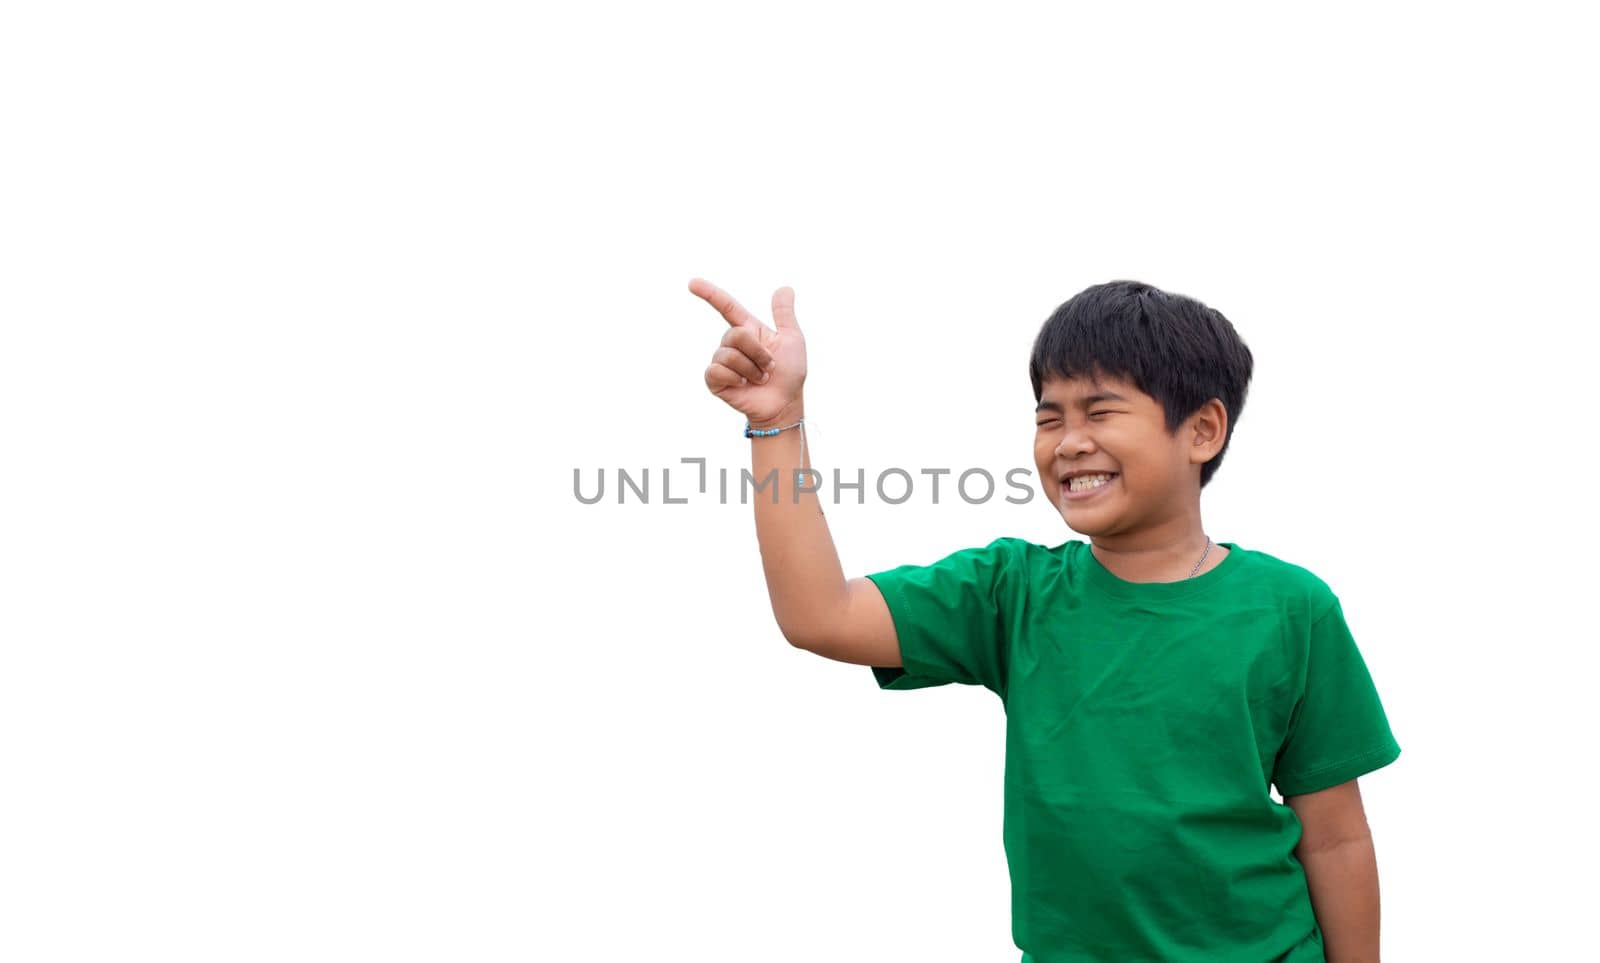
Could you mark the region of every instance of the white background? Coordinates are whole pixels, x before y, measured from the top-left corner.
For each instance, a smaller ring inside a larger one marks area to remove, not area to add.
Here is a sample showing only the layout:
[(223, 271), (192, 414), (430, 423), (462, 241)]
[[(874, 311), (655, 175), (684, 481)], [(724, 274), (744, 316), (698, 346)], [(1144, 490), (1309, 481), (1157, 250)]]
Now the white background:
[[(1462, 5), (1048, 7), (749, 3), (585, 6), (318, 3), (12, 5), (0, 30), (0, 646), (0, 957), (9, 960), (378, 960), (1014, 961), (1001, 831), (1003, 711), (981, 688), (880, 692), (869, 671), (790, 649), (772, 622), (748, 505), (661, 504), (661, 469), (693, 456), (736, 473), (749, 459), (741, 419), (700, 380), (725, 323), (686, 287), (703, 275), (769, 320), (772, 290), (791, 284), (811, 353), (806, 405), (821, 469), (1032, 466), (1027, 347), (1050, 310), (1088, 284), (1128, 276), (1201, 298), (1231, 318), (1257, 358), (1250, 398), (1203, 508), (1209, 534), (1310, 567), (1337, 591), (1404, 752), (1362, 784), (1381, 869), (1386, 960), (1568, 959), (1592, 945), (1595, 528), (1592, 492), (1596, 215), (1592, 32), (1564, 7)], [(1074, 536), (1046, 503), (970, 505), (944, 495), (827, 508), (844, 569), (852, 576), (1013, 535), (1053, 544)], [(578, 503), (572, 477), (651, 468), (651, 504)]]

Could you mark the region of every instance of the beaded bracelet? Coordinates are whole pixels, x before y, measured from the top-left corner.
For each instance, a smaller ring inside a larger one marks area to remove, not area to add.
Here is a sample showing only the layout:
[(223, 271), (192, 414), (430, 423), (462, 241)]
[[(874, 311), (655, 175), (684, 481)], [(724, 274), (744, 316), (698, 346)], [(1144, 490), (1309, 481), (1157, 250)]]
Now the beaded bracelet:
[(800, 463), (803, 468), (806, 463), (805, 456), (805, 435), (806, 435), (803, 418), (793, 424), (771, 429), (753, 429), (747, 420), (744, 429), (744, 437), (761, 437), (777, 435), (784, 430), (797, 427), (801, 429)]
[(791, 425), (777, 428), (767, 429), (753, 429), (747, 420), (744, 430), (745, 437), (764, 436), (771, 436), (789, 428), (794, 428), (803, 425), (803, 419)]

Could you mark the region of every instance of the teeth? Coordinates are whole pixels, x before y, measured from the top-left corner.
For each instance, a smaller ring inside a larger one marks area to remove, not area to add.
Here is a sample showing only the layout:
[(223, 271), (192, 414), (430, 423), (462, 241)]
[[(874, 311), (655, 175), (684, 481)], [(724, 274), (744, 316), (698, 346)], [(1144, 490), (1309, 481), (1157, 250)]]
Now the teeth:
[(1072, 478), (1069, 483), (1069, 491), (1079, 491), (1091, 489), (1107, 483), (1112, 476), (1108, 474), (1096, 474), (1079, 476)]

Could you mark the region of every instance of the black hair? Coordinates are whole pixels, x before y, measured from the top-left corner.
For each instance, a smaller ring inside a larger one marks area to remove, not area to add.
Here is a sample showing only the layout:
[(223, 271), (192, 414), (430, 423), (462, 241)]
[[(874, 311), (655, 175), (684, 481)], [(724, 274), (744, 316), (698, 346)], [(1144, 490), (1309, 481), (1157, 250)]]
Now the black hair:
[(1050, 377), (1099, 379), (1107, 376), (1128, 381), (1162, 405), (1167, 433), (1174, 434), (1186, 418), (1214, 397), (1220, 399), (1227, 412), (1226, 436), (1222, 448), (1201, 468), (1200, 483), (1203, 489), (1220, 465), (1244, 405), (1253, 369), (1253, 355), (1225, 316), (1196, 300), (1136, 281), (1120, 280), (1088, 287), (1058, 307), (1042, 326), (1033, 346), (1028, 368), (1036, 402), (1040, 399), (1044, 380)]

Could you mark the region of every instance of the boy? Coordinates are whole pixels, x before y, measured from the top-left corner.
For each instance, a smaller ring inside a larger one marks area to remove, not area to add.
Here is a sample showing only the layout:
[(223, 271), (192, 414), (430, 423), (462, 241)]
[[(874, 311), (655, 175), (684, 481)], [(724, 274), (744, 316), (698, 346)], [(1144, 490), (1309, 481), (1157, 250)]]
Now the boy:
[(985, 686), (1001, 698), (1008, 718), (1003, 838), (1012, 884), (1013, 937), (1026, 962), (1197, 960), (1213, 963), (1341, 963), (1379, 959), (1379, 895), (1374, 851), (1356, 779), (1397, 759), (1400, 750), (1335, 594), (1314, 573), (1265, 553), (1209, 538), (1201, 524), (1200, 493), (1221, 463), (1252, 375), (1253, 357), (1226, 317), (1196, 301), (1132, 281), (1091, 286), (1059, 307), (1036, 336), (1029, 368), (1037, 405), (1034, 459), (1047, 495), (1071, 529), (1090, 538), (1048, 547), (1012, 537), (956, 552), (927, 566), (907, 565), (846, 581), (814, 492), (793, 499), (794, 470), (811, 467), (802, 450), (806, 357), (789, 287), (777, 289), (769, 329), (717, 287), (696, 277), (689, 285), (731, 323), (704, 374), (708, 389), (748, 418), (755, 479), (778, 473), (781, 497), (754, 499), (761, 555), (776, 621), (790, 643), (827, 658), (870, 667), (882, 689), (909, 689), (953, 683)]

